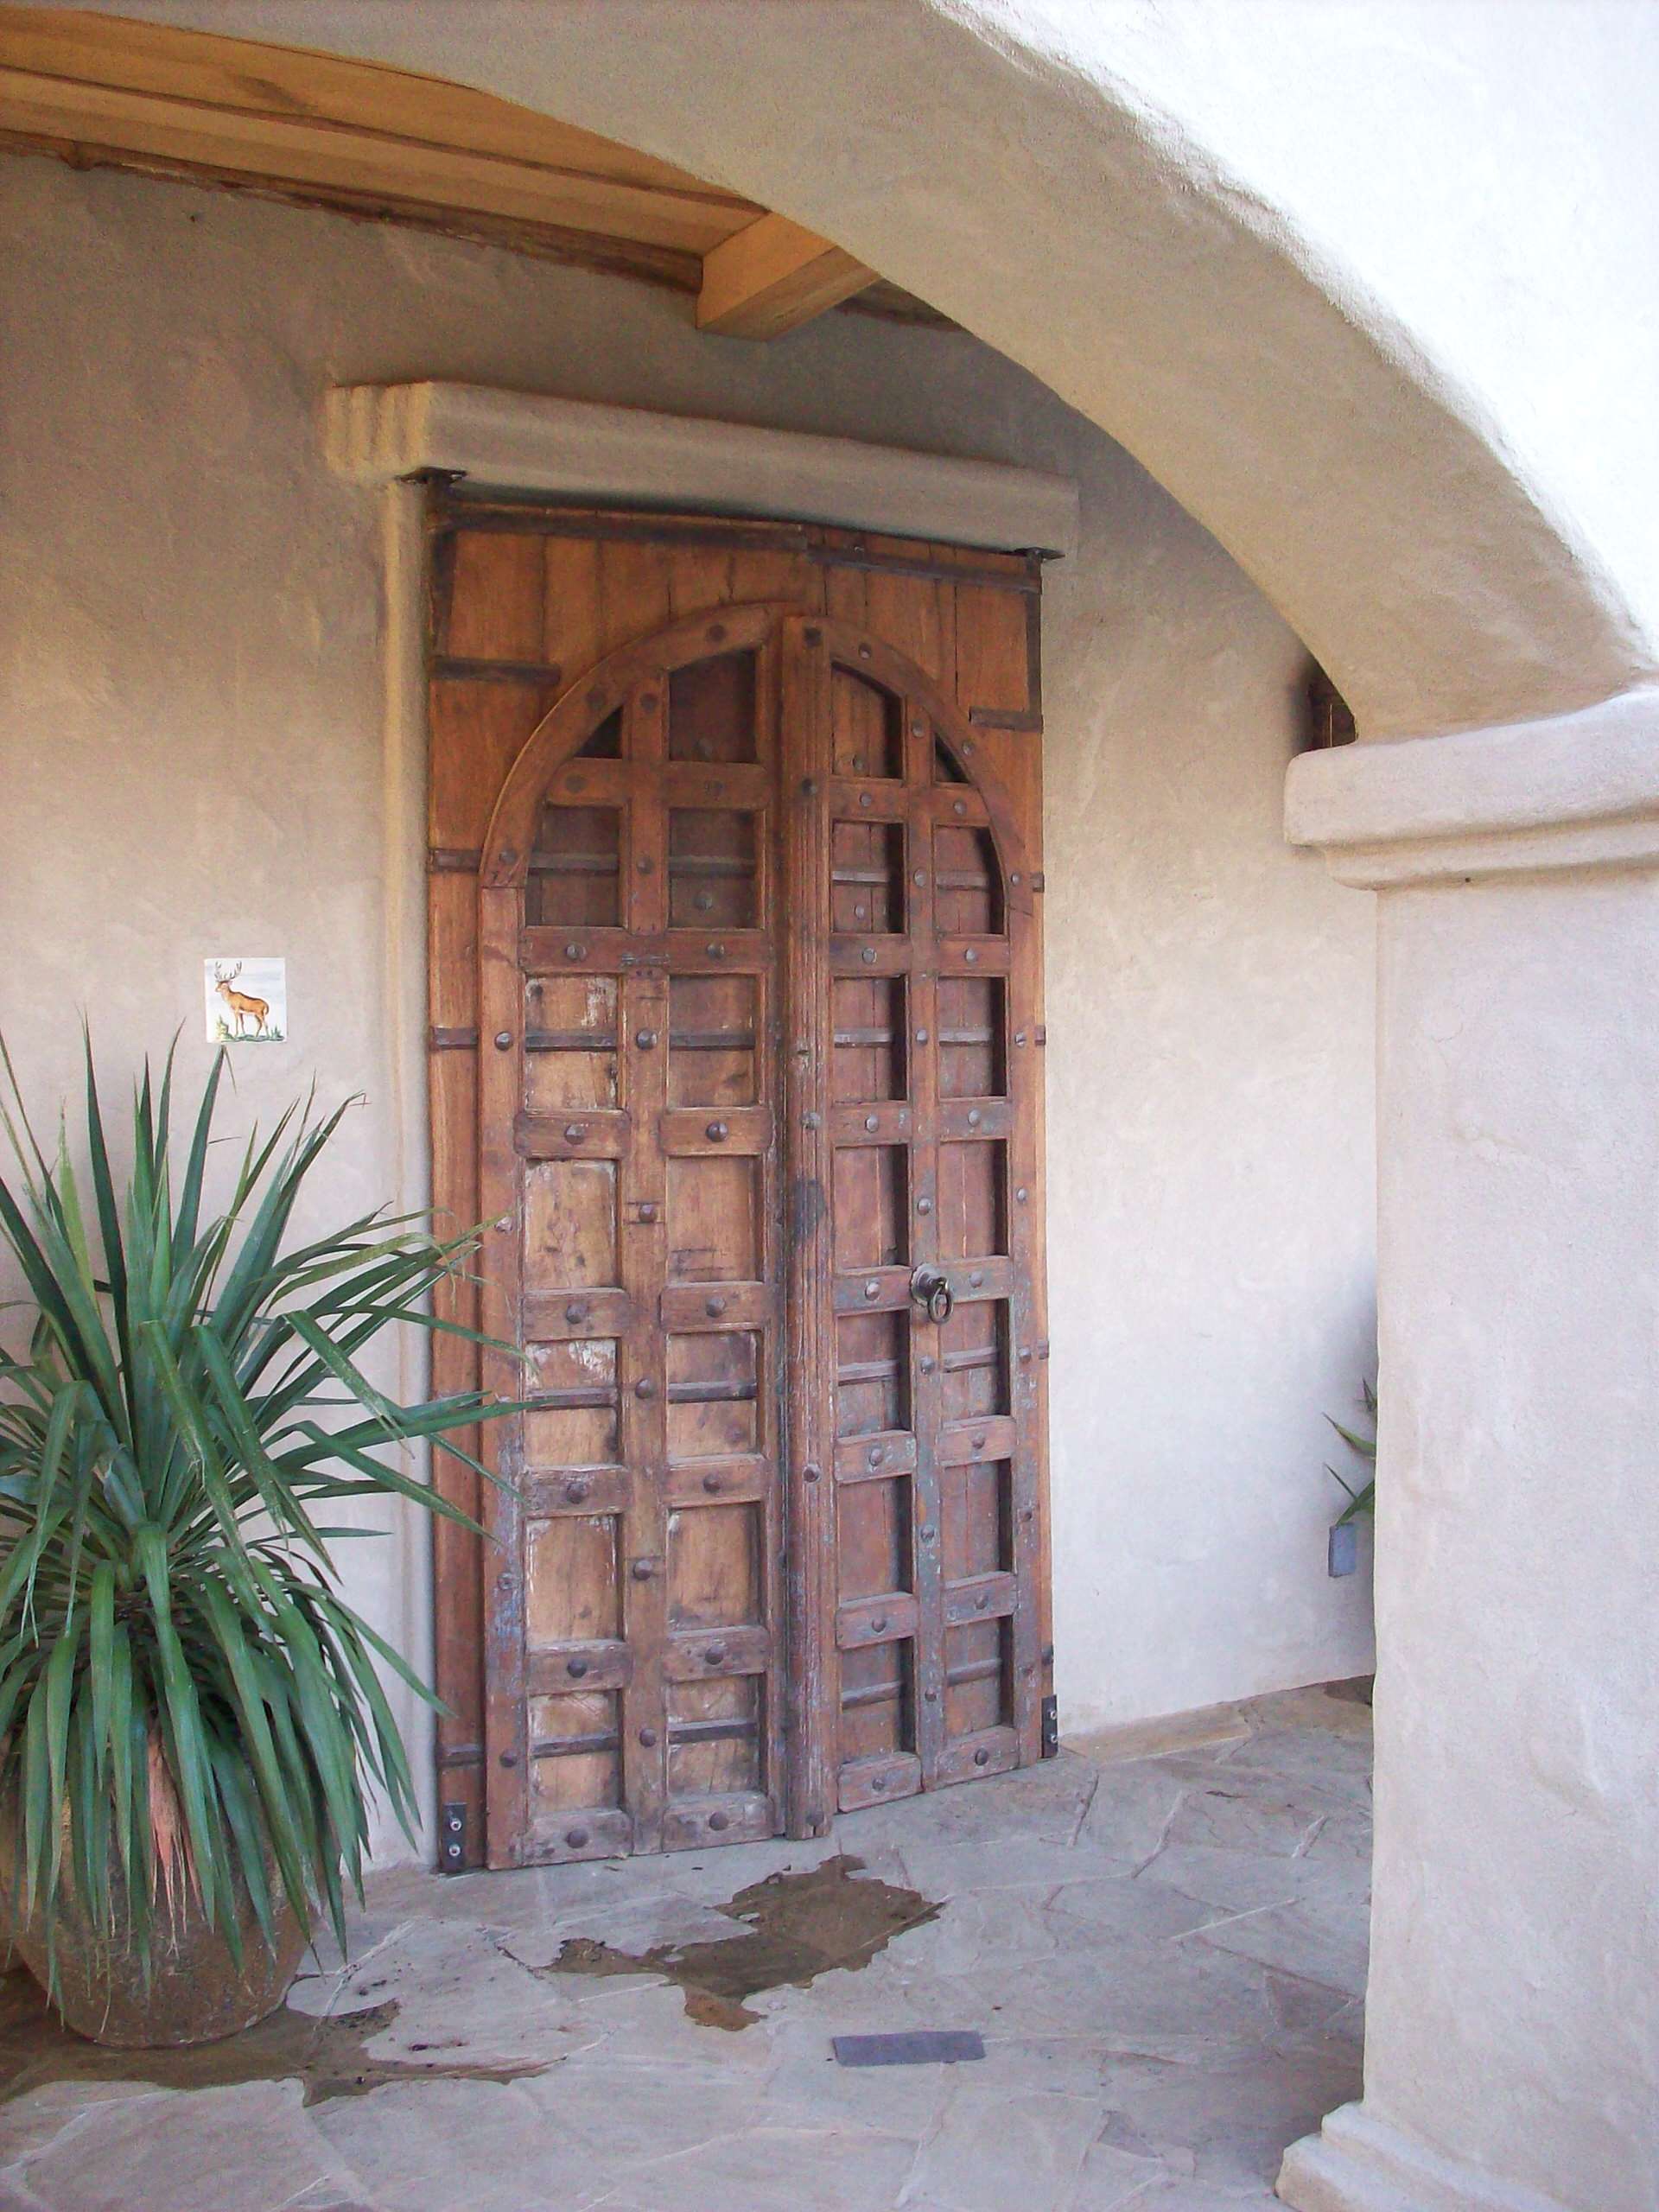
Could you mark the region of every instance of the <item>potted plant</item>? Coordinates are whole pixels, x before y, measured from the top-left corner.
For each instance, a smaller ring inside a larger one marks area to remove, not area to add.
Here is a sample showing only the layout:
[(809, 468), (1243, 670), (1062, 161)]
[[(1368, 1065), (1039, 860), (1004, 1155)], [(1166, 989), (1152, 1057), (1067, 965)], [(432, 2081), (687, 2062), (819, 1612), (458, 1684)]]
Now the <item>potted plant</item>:
[(1354, 1573), (1357, 1562), (1357, 1529), (1362, 1519), (1374, 1519), (1377, 1400), (1375, 1386), (1363, 1378), (1362, 1388), (1366, 1412), (1373, 1431), (1369, 1436), (1326, 1415), (1331, 1427), (1361, 1461), (1370, 1465), (1372, 1473), (1357, 1490), (1328, 1463), (1325, 1471), (1347, 1494), (1349, 1503), (1330, 1528), (1328, 1547), (1328, 1573), (1334, 1577)]
[(0, 1234), (23, 1279), (35, 1319), (25, 1353), (0, 1352), (0, 1906), (18, 1950), (73, 2029), (116, 2045), (192, 2043), (235, 2031), (280, 2005), (319, 1918), (343, 1938), (346, 1889), (360, 1892), (372, 1791), (414, 1833), (410, 1770), (376, 1661), (434, 1703), (409, 1667), (340, 1596), (330, 1547), (360, 1530), (338, 1525), (332, 1510), (348, 1500), (389, 1496), (462, 1519), (397, 1463), (422, 1439), (466, 1459), (454, 1433), (502, 1408), (467, 1394), (404, 1407), (377, 1389), (360, 1363), (366, 1349), (394, 1325), (438, 1330), (428, 1294), (462, 1263), (472, 1240), (437, 1241), (413, 1217), (363, 1216), (327, 1234), (289, 1241), (297, 1201), (344, 1115), (292, 1107), (268, 1137), (251, 1136), (219, 1211), (206, 1199), (222, 1053), (207, 1077), (182, 1165), (171, 1160), (172, 1055), (158, 1086), (146, 1066), (126, 1131), (130, 1167), (115, 1166), (86, 1042), (84, 1173), (61, 1140), (49, 1161), (31, 1131), (8, 1058), (10, 1109), (0, 1105), (17, 1173), (0, 1181)]

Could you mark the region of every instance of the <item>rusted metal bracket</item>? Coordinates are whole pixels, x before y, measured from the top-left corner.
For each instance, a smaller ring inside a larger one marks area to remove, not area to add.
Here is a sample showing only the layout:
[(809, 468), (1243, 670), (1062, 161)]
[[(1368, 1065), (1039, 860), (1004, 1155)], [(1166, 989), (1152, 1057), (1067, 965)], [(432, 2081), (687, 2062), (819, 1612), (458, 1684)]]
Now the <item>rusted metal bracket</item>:
[(468, 1808), (463, 1801), (448, 1801), (442, 1803), (440, 1809), (439, 1865), (442, 1872), (451, 1875), (465, 1871), (467, 1865), (467, 1829)]

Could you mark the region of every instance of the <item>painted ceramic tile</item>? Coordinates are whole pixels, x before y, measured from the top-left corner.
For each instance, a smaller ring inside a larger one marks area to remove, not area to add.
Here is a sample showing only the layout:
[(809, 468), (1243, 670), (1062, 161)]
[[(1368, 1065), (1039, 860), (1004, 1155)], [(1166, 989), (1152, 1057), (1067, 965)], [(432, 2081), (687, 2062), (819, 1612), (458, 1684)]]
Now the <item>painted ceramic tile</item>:
[(287, 1033), (285, 961), (280, 957), (221, 957), (204, 961), (207, 1040), (213, 1045), (282, 1041)]

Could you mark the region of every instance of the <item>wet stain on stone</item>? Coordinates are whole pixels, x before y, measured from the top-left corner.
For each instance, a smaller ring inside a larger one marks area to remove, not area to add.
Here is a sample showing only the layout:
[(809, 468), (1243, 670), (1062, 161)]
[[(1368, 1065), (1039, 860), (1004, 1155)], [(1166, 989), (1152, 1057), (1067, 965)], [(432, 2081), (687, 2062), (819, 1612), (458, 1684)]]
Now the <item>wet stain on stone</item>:
[(863, 1968), (897, 1936), (938, 1918), (940, 1908), (918, 1893), (877, 1878), (858, 1879), (866, 1862), (842, 1854), (803, 1872), (775, 1872), (715, 1909), (746, 1926), (744, 1935), (701, 1942), (659, 1945), (643, 1954), (629, 1954), (593, 1939), (578, 1938), (565, 1942), (557, 1958), (538, 1973), (604, 1975), (660, 1974), (681, 1987), (687, 2015), (700, 2024), (736, 2031), (760, 2018), (743, 2000), (763, 1991), (785, 1986), (804, 1988), (823, 1972)]
[(170, 2089), (197, 2089), (287, 2079), (301, 2081), (305, 2105), (366, 2094), (388, 2082), (434, 2079), (508, 2082), (543, 2073), (552, 2060), (497, 2066), (371, 2055), (365, 2046), (395, 2021), (400, 2007), (393, 1999), (332, 2017), (316, 2018), (284, 2007), (250, 2030), (211, 2044), (176, 2049), (112, 2050), (92, 2044), (64, 2029), (48, 2008), (38, 1986), (25, 1971), (0, 1975), (0, 2104), (54, 2082), (137, 2082)]

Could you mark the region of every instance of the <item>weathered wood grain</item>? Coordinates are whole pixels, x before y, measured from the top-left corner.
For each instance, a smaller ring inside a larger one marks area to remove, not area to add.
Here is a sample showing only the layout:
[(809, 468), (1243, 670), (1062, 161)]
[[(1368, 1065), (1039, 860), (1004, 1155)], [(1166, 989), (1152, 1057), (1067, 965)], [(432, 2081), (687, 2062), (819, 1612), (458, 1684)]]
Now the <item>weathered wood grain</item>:
[[(434, 1191), (455, 1218), (487, 1215), (483, 1299), (455, 1298), (528, 1349), (524, 1376), (493, 1365), (497, 1387), (529, 1389), (536, 1409), (484, 1441), (515, 1491), (480, 1497), (492, 1543), (443, 1533), (436, 1559), (442, 1793), (477, 1810), (496, 1865), (821, 1831), (833, 1813), (1037, 1757), (1047, 1647), (1040, 1151), (1039, 754), (1033, 734), (977, 719), (1032, 702), (1034, 563), (816, 527), (597, 516), (473, 502), (435, 499), (430, 931)], [(909, 1281), (921, 1263), (944, 1269), (957, 1306), (944, 1327), (921, 1318)], [(470, 1346), (441, 1354), (454, 1388), (476, 1371)]]

